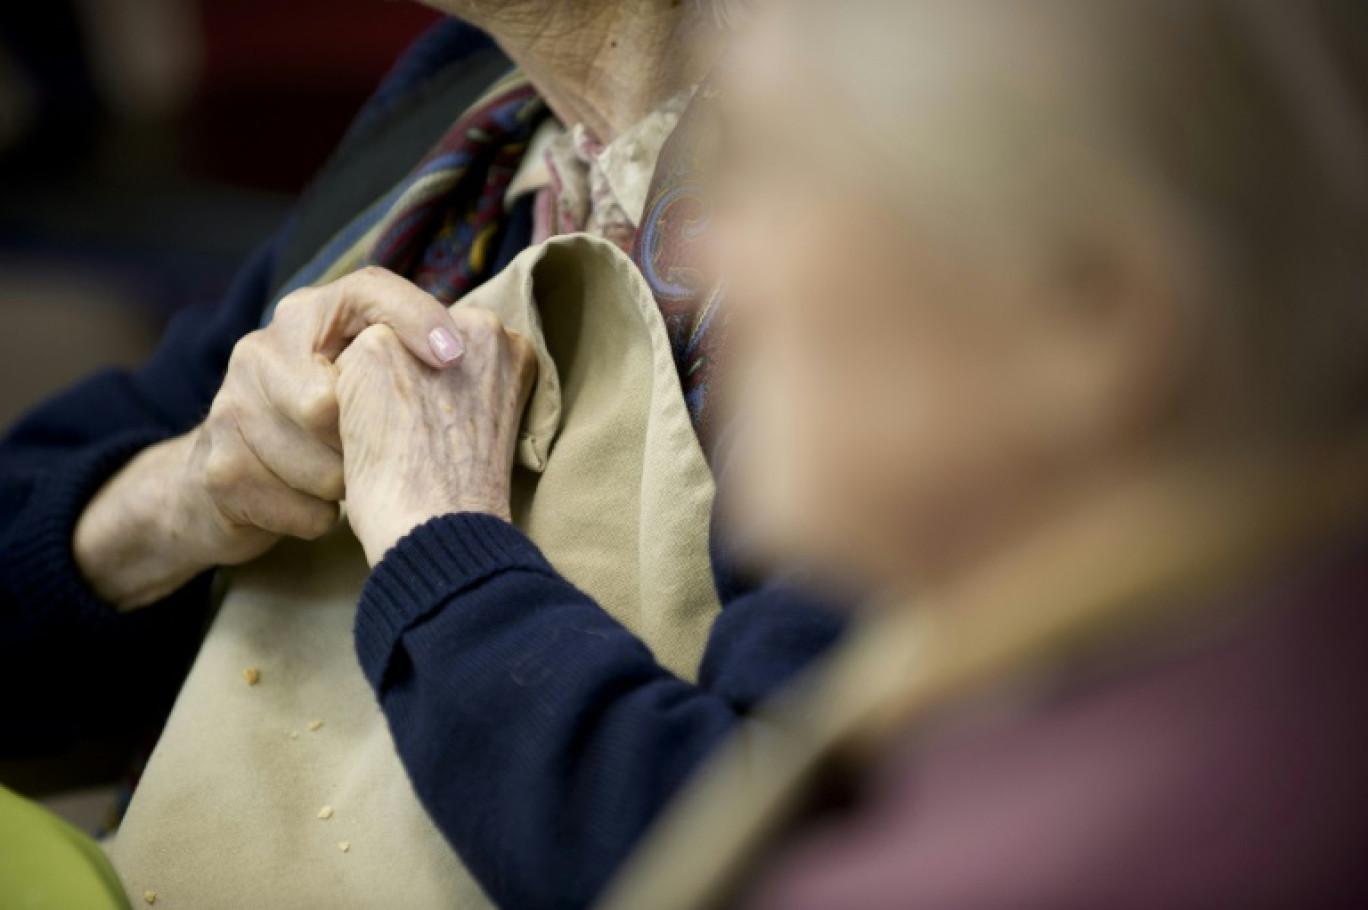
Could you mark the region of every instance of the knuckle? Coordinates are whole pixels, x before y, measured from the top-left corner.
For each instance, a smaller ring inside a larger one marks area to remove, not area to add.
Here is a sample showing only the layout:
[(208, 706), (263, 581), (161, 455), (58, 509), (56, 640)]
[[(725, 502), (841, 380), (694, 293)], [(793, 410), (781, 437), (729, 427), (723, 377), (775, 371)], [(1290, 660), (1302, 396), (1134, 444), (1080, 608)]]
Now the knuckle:
[(497, 339), (503, 333), (503, 326), (497, 315), (487, 309), (480, 307), (467, 307), (458, 310), (456, 318), (459, 326), (468, 343), (487, 344)]
[(394, 273), (387, 269), (381, 266), (372, 264), (362, 267), (351, 274), (356, 280), (373, 282), (378, 281), (386, 281), (395, 277)]
[(376, 265), (367, 265), (350, 273), (339, 280), (342, 290), (347, 294), (357, 294), (376, 293), (382, 288), (393, 282), (397, 277), (394, 273), (383, 267)]
[(469, 319), (482, 330), (492, 332), (502, 328), (502, 323), (498, 316), (492, 310), (482, 307), (468, 307), (467, 311)]
[(362, 340), (373, 346), (382, 346), (390, 342), (397, 341), (397, 336), (393, 328), (386, 324), (378, 323), (366, 327), (358, 336), (358, 340)]
[(204, 486), (215, 499), (221, 499), (232, 493), (241, 483), (246, 474), (242, 457), (231, 447), (220, 445), (213, 447), (206, 457), (203, 469)]
[(277, 320), (287, 320), (292, 318), (305, 307), (316, 291), (312, 288), (304, 288), (292, 292), (281, 299), (276, 305), (273, 323)]
[(250, 367), (255, 361), (258, 355), (258, 351), (263, 342), (262, 330), (256, 330), (242, 337), (234, 346), (230, 354), (228, 364), (228, 374), (232, 375)]
[(297, 418), (303, 428), (315, 432), (326, 431), (336, 424), (338, 404), (334, 388), (329, 384), (315, 383), (304, 388), (300, 393)]
[(246, 411), (233, 391), (225, 388), (220, 391), (211, 404), (208, 416), (205, 422), (216, 431), (214, 434), (216, 442), (222, 442), (218, 438), (221, 434), (218, 430), (225, 427), (236, 429), (243, 420)]
[(372, 356), (379, 356), (390, 350), (399, 343), (398, 337), (392, 328), (383, 324), (376, 324), (366, 327), (353, 341), (351, 347), (357, 349), (359, 353), (368, 354)]

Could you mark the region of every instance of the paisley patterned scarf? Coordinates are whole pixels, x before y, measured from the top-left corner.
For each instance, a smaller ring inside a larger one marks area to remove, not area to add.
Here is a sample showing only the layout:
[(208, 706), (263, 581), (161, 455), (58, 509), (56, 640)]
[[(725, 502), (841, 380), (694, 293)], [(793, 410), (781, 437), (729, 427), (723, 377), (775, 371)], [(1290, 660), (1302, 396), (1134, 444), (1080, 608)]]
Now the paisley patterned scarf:
[[(504, 197), (536, 127), (548, 113), (544, 104), (522, 73), (514, 72), (494, 85), (461, 115), (404, 181), (365, 210), (327, 244), (283, 288), (280, 297), (302, 287), (326, 283), (365, 266), (379, 265), (407, 278), (445, 303), (452, 303), (488, 277), (489, 257), (505, 224)], [(273, 315), (274, 305), (265, 314), (265, 322)]]
[(710, 209), (704, 179), (717, 148), (716, 90), (711, 79), (701, 85), (660, 154), (632, 254), (654, 296), (664, 318), (687, 406), (706, 456), (717, 469), (721, 427), (716, 391), (719, 369), (726, 357), (725, 282), (703, 269), (703, 244), (709, 227)]

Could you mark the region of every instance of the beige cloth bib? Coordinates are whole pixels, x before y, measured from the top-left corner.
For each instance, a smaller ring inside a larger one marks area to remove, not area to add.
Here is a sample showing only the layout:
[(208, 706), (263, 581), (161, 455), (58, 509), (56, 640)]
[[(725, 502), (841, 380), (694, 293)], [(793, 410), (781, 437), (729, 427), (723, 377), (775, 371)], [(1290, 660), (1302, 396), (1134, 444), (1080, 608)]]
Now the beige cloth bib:
[[(251, 565), (226, 572), (223, 602), (109, 853), (134, 901), (155, 890), (158, 908), (478, 908), (490, 904), (417, 801), (352, 647), (352, 624), (367, 569), (360, 547), (344, 524), (318, 542), (287, 541)], [(560, 571), (645, 641), (665, 667), (693, 679), (706, 636), (718, 609), (707, 549), (713, 483), (686, 412), (662, 320), (644, 282), (630, 261), (610, 243), (574, 234), (526, 251), (495, 279), (457, 305), (488, 307), (536, 345), (542, 371), (524, 422), (515, 487), (514, 518)], [(251, 686), (243, 674), (250, 666), (260, 673)]]

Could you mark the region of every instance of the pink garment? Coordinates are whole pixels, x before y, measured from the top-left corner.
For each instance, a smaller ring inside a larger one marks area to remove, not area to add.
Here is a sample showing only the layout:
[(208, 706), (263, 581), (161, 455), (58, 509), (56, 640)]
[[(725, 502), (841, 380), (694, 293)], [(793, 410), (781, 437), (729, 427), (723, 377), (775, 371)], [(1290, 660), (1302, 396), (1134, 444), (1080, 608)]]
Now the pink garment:
[(748, 910), (884, 910), (888, 908), (1261, 908), (1368, 907), (1368, 557), (1362, 549), (1260, 605), (1247, 623), (1126, 672), (1080, 685), (1035, 707), (900, 743), (869, 770), (853, 803), (802, 824), (755, 877), (740, 905)]

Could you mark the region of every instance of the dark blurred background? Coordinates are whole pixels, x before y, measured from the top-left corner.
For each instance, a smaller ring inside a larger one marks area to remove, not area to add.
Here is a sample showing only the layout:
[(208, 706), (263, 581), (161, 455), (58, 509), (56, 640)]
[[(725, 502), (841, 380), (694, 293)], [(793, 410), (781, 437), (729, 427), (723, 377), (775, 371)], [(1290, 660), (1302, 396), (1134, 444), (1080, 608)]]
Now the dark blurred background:
[[(430, 10), (405, 0), (5, 0), (0, 3), (0, 429), (32, 404), (102, 365), (137, 363), (149, 352), (166, 320), (181, 306), (216, 299), (246, 254), (277, 228), (295, 196), (338, 141), (355, 112), (402, 49), (437, 17)], [(88, 831), (103, 828), (140, 744), (134, 741), (89, 746), (54, 761), (0, 763), (0, 783), (42, 800)]]
[(437, 17), (429, 10), (406, 0), (10, 0), (0, 4), (0, 426), (8, 425), (26, 406), (104, 363), (135, 363), (144, 356), (167, 318), (180, 306), (216, 298), (246, 253), (276, 229), (296, 194), (334, 146), (356, 110), (403, 47)]

